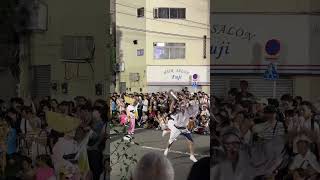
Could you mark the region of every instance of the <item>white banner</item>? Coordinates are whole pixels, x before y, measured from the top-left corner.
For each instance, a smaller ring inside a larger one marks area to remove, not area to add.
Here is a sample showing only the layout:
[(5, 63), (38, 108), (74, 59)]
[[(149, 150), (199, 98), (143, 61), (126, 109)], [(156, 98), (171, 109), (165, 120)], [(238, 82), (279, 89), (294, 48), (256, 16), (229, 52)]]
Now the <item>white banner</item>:
[(199, 75), (198, 76), (198, 81), (197, 81), (199, 85), (209, 85), (210, 83), (210, 66), (148, 66), (147, 69), (147, 81), (148, 85), (191, 85), (192, 83), (192, 76), (195, 74)]

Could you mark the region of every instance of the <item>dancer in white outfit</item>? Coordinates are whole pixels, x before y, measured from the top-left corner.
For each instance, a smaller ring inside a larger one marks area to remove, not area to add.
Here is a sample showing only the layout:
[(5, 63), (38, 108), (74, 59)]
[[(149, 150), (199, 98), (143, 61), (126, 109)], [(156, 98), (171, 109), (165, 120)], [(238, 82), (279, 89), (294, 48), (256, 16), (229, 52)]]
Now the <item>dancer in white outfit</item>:
[[(164, 152), (165, 157), (168, 153), (170, 149), (170, 148), (179, 135), (181, 135), (185, 136), (188, 142), (190, 154), (190, 158), (193, 162), (197, 162), (197, 160), (194, 155), (194, 145), (191, 133), (187, 128), (188, 122), (189, 124), (190, 117), (193, 117), (198, 113), (199, 109), (199, 105), (195, 101), (191, 101), (189, 104), (186, 99), (179, 102), (179, 110), (175, 110), (177, 111), (170, 117), (174, 120), (169, 120), (168, 123), (168, 127), (171, 131), (170, 132), (170, 136), (167, 148)], [(173, 101), (171, 105), (170, 109), (171, 111), (175, 103), (175, 101)]]

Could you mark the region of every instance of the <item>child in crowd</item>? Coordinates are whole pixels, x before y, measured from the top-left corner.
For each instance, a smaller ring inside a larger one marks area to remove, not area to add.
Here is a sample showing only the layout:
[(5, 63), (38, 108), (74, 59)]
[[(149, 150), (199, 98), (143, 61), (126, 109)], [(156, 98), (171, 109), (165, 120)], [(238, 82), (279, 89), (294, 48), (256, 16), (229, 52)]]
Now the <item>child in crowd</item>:
[(209, 131), (209, 121), (207, 117), (205, 116), (207, 115), (203, 115), (199, 117), (201, 118), (198, 125), (194, 130), (195, 133), (202, 134), (207, 134)]
[(125, 110), (121, 112), (120, 119), (120, 124), (124, 126), (125, 125), (126, 125), (128, 121), (126, 111)]
[(25, 180), (34, 180), (35, 176), (35, 172), (33, 168), (32, 167), (32, 160), (28, 157), (23, 157), (22, 164), (22, 169), (17, 175), (18, 178)]
[(41, 155), (37, 157), (36, 163), (36, 167), (37, 167), (35, 172), (36, 176), (36, 180), (54, 180), (55, 178), (54, 171), (52, 163), (50, 156), (46, 155)]
[(143, 111), (142, 119), (142, 123), (140, 124), (145, 125), (148, 121), (148, 116), (145, 111), (144, 113)]

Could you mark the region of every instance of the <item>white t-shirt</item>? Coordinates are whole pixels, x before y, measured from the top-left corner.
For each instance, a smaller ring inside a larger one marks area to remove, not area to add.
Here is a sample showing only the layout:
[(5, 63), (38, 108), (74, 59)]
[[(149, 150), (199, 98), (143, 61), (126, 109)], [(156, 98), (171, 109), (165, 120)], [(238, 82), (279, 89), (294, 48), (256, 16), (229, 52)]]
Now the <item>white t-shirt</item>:
[[(311, 119), (307, 120), (306, 121), (303, 117), (299, 117), (299, 118), (293, 121), (291, 121), (288, 127), (289, 132), (290, 131), (294, 130), (300, 132), (298, 131), (305, 130), (312, 130), (312, 126), (311, 128), (312, 123)], [(319, 134), (320, 130), (319, 132), (319, 126), (316, 121), (315, 123), (314, 121), (314, 126), (313, 131), (318, 134)]]
[(149, 103), (147, 99), (146, 98), (143, 102), (143, 112), (147, 112), (148, 110), (148, 105)]
[(66, 155), (71, 154), (78, 153), (80, 149), (79, 145), (75, 140), (71, 139), (67, 139), (63, 137), (64, 138), (59, 138), (58, 142), (55, 144), (52, 151), (53, 151), (52, 158), (55, 170), (56, 170), (56, 174), (57, 172), (58, 174), (62, 167), (73, 167), (73, 164), (70, 162), (64, 159), (63, 156)]
[(26, 134), (26, 132), (27, 130), (27, 133), (30, 132), (34, 131), (33, 130), (33, 129), (29, 121), (30, 120), (27, 120), (23, 118), (21, 121), (20, 128), (22, 133), (25, 134)]
[(191, 103), (189, 107), (187, 108), (186, 109), (184, 113), (180, 111), (181, 112), (176, 113), (176, 114), (171, 116), (174, 120), (176, 126), (181, 127), (187, 127), (188, 124), (191, 117), (193, 117), (198, 113), (199, 109), (199, 105), (196, 103)]

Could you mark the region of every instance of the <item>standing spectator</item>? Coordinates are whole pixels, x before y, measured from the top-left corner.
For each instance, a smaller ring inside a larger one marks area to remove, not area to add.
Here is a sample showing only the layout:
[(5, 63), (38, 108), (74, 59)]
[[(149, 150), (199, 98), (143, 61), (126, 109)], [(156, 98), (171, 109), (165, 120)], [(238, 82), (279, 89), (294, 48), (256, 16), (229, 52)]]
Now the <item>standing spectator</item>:
[(51, 107), (53, 112), (57, 112), (58, 108), (58, 101), (56, 99), (52, 99), (51, 102)]
[(147, 95), (146, 94), (143, 100), (143, 107), (142, 111), (146, 113), (148, 112), (148, 107), (149, 103)]
[(39, 118), (35, 117), (30, 107), (24, 107), (22, 110), (22, 120), (20, 126), (21, 133), (20, 135), (22, 139), (21, 140), (22, 145), (21, 148), (23, 149), (21, 149), (24, 154), (24, 155), (29, 157), (33, 160), (35, 160), (36, 154), (33, 154), (36, 153), (38, 153), (32, 150), (37, 149), (37, 143), (35, 142), (35, 138), (37, 138), (39, 134), (38, 133), (40, 129), (41, 125), (41, 121)]
[(296, 96), (295, 98), (295, 102), (296, 101), (298, 106), (300, 106), (301, 102), (302, 104), (303, 98), (300, 96)]
[(19, 119), (19, 115), (17, 111), (15, 109), (11, 108), (10, 108), (7, 113), (7, 118), (9, 118), (10, 123), (17, 132), (20, 133), (21, 131), (20, 127), (21, 119)]
[(285, 135), (285, 128), (282, 122), (278, 121), (276, 117), (276, 108), (272, 106), (267, 106), (264, 111), (264, 117), (266, 121), (266, 122), (256, 125), (253, 128), (253, 133), (257, 139), (255, 140), (261, 141), (265, 141), (272, 140), (274, 137), (283, 136)]
[(141, 97), (140, 96), (137, 98), (137, 102), (138, 102), (136, 107), (137, 109), (137, 115), (138, 125), (141, 126), (141, 120), (143, 109), (143, 102)]
[(263, 113), (265, 107), (268, 106), (268, 100), (264, 98), (261, 98), (257, 100), (256, 106), (256, 110), (255, 115), (259, 117), (262, 117)]
[(111, 112), (113, 116), (117, 110), (116, 103), (114, 97), (112, 97), (110, 101), (111, 101)]
[(129, 123), (128, 135), (132, 135), (134, 134), (135, 126), (135, 118), (136, 120), (135, 111), (135, 107), (137, 104), (137, 103), (135, 100), (132, 104), (128, 105), (127, 110), (127, 112), (128, 120), (130, 124)]
[(237, 102), (246, 101), (250, 100), (250, 98), (254, 97), (252, 96), (254, 95), (249, 92), (248, 93), (248, 89), (249, 85), (247, 81), (243, 80), (241, 81), (240, 82), (240, 87), (241, 91), (237, 94), (236, 99)]
[(103, 113), (103, 108), (95, 107), (94, 106), (93, 113), (93, 120), (91, 124), (91, 127), (93, 131), (92, 137), (91, 135), (88, 145), (88, 156), (90, 167), (92, 171), (93, 175), (93, 180), (99, 180), (99, 177), (103, 169), (103, 161), (102, 163), (103, 156), (102, 151), (99, 147), (101, 139), (100, 140), (100, 135), (103, 129), (104, 124), (101, 116)]
[(281, 100), (280, 109), (281, 107), (282, 111), (284, 111), (288, 110), (293, 109), (293, 99), (291, 95), (290, 94), (286, 94), (282, 96), (280, 100)]

